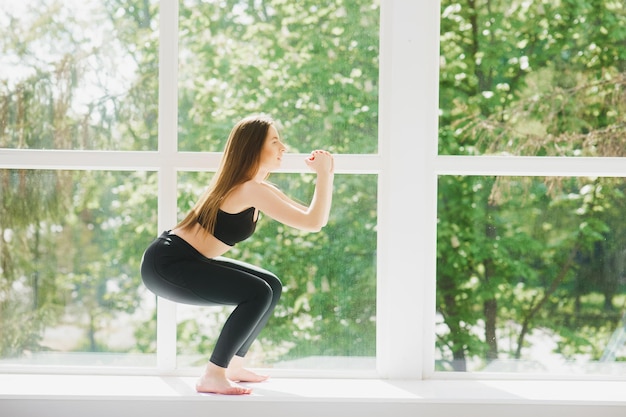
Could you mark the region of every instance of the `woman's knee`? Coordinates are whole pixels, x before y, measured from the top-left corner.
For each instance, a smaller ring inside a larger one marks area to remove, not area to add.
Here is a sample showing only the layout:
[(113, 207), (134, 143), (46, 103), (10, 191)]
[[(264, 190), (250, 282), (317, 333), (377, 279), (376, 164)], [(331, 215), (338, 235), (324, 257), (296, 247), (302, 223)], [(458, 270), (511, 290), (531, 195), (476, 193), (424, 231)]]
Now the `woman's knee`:
[(277, 301), (280, 297), (282, 292), (283, 286), (281, 280), (275, 275), (271, 273), (268, 273), (265, 278), (265, 280), (272, 290), (273, 295), (272, 296), (273, 300)]
[(260, 290), (260, 296), (264, 298), (268, 303), (268, 307), (276, 305), (281, 296), (282, 290), (282, 284), (279, 278), (272, 274), (265, 274), (262, 278), (264, 284), (262, 290)]

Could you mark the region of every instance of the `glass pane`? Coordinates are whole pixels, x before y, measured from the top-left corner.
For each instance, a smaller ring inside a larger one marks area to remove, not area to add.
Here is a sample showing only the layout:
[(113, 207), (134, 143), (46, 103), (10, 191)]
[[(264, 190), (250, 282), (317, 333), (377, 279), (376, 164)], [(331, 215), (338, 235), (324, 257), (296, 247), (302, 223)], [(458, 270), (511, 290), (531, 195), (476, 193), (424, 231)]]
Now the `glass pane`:
[[(305, 233), (287, 227), (266, 217), (261, 217), (255, 234), (249, 239), (235, 246), (226, 256), (259, 266), (275, 273), (283, 282), (284, 290), (273, 317), (257, 339), (247, 357), (250, 366), (295, 369), (375, 369), (376, 321), (376, 269), (377, 177), (373, 175), (336, 175), (335, 180), (335, 191), (329, 224), (320, 233)], [(209, 357), (217, 337), (231, 308), (213, 307), (190, 307), (180, 305), (178, 312), (178, 363), (180, 367), (199, 366), (205, 364)], [(273, 174), (270, 180), (289, 195), (308, 203), (312, 195), (314, 177), (310, 175), (288, 174)], [(210, 174), (182, 173), (179, 179), (179, 215), (183, 217), (206, 185)]]
[(626, 69), (626, 30), (626, 9), (623, 2), (606, 0), (572, 2), (558, 1), (510, 1), (486, 2), (441, 0), (440, 79), (440, 110), (439, 153), (447, 155), (595, 156), (602, 157), (626, 156), (626, 137), (622, 134), (626, 117), (626, 94), (624, 73)]
[(437, 262), (437, 370), (449, 371), (511, 372), (549, 374), (583, 374), (624, 375), (626, 368), (626, 227), (622, 218), (626, 208), (626, 183), (623, 178), (590, 178), (443, 176), (439, 178)]
[(123, 2), (111, 0), (0, 0), (0, 148), (120, 150), (155, 150), (157, 145), (158, 65), (158, 0), (134, 0)]
[(0, 170), (0, 333), (0, 364), (155, 366), (155, 300), (142, 285), (139, 273), (139, 264), (143, 250), (156, 233), (157, 214), (156, 203), (157, 174), (144, 172), (98, 172), (19, 170)]
[(184, 0), (180, 2), (179, 149), (187, 151), (222, 151), (229, 132), (236, 120), (253, 113), (267, 113), (282, 124), (281, 131), (290, 146), (289, 152), (307, 153), (313, 149), (327, 149), (334, 153), (377, 153), (378, 88), (379, 0), (360, 0), (323, 2), (308, 0), (288, 2), (282, 0), (258, 1), (229, 0), (219, 1)]

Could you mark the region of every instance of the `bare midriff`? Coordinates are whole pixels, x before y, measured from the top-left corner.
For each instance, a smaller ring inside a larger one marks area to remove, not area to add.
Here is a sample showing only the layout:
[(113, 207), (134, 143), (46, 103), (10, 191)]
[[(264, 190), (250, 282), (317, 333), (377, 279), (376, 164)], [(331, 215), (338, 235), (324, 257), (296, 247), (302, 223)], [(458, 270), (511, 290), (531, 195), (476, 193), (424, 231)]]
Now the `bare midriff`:
[(229, 251), (232, 247), (222, 242), (210, 234), (204, 232), (200, 224), (195, 224), (193, 227), (185, 229), (178, 228), (171, 231), (174, 234), (183, 239), (203, 255), (208, 258), (213, 258), (224, 254)]

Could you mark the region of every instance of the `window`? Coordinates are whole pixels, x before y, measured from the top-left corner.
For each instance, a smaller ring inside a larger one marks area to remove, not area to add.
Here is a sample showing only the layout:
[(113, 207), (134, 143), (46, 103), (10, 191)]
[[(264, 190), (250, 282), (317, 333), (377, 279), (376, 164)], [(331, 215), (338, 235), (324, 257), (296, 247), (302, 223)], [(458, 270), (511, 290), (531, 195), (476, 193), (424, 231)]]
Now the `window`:
[(623, 49), (620, 45), (626, 37), (621, 29), (626, 19), (622, 5), (611, 1), (573, 3), (516, 1), (505, 3), (457, 2), (441, 1), (441, 41), (439, 165), (438, 180), (436, 370), (561, 375), (623, 375), (626, 288), (621, 213), (625, 203), (623, 175), (624, 81)]
[[(198, 196), (216, 168), (228, 131), (240, 116), (261, 111), (274, 115), (290, 151), (283, 170), (270, 178), (289, 193), (303, 200), (311, 199), (313, 178), (300, 160), (312, 149), (325, 147), (337, 155), (338, 169), (332, 219), (324, 232), (307, 236), (262, 218), (254, 238), (237, 246), (231, 255), (266, 266), (280, 275), (286, 285), (283, 301), (253, 353), (253, 364), (284, 369), (374, 372), (377, 349), (377, 235), (380, 164), (378, 154), (378, 38), (380, 11), (376, 0), (324, 5), (306, 1), (292, 6), (283, 2), (118, 1), (58, 2), (50, 0), (32, 0), (1, 9), (2, 26), (17, 36), (3, 36), (0, 149), (2, 265), (0, 271), (1, 367), (29, 366), (98, 367), (98, 373), (139, 367), (141, 372), (182, 370), (205, 362), (227, 309), (199, 309), (155, 299), (141, 284), (138, 267), (144, 247), (163, 229), (172, 226)], [(25, 327), (17, 317), (28, 319)]]
[[(229, 131), (242, 114), (269, 113), (277, 120), (280, 133), (290, 153), (303, 154), (322, 147), (336, 154), (376, 154), (378, 145), (378, 43), (379, 9), (377, 1), (333, 2), (322, 6), (316, 1), (286, 2), (208, 2), (187, 0), (180, 2), (178, 24), (179, 51), (178, 86), (178, 150), (188, 152), (218, 152), (223, 149)], [(329, 224), (320, 234), (299, 233), (262, 218), (253, 239), (238, 245), (229, 255), (265, 267), (278, 275), (286, 286), (281, 303), (251, 354), (258, 366), (314, 369), (375, 368), (376, 338), (376, 267), (377, 179), (375, 174), (343, 173), (336, 180), (333, 210)], [(207, 309), (176, 306), (179, 312), (177, 349), (179, 361), (191, 365), (206, 361), (229, 309)], [(301, 162), (282, 173), (269, 179), (301, 201), (311, 201), (313, 179)], [(177, 212), (180, 220), (208, 182), (207, 176), (181, 172), (178, 177), (179, 201)]]
[[(138, 283), (137, 274), (143, 243), (152, 235), (157, 216), (158, 173), (124, 161), (129, 152), (156, 149), (157, 135), (158, 32), (155, 2), (137, 3), (136, 8), (113, 7), (116, 2), (76, 1), (42, 1), (4, 2), (0, 14), (3, 31), (0, 59), (0, 145), (6, 152), (0, 170), (0, 359), (3, 365), (123, 366), (156, 367), (154, 332), (150, 333), (154, 301)], [(112, 151), (125, 151), (119, 158)]]
[(3, 128), (0, 147), (13, 149), (106, 150), (155, 150), (157, 137), (158, 51), (158, 8), (155, 0), (121, 7), (113, 1), (77, 1), (32, 0), (21, 2), (3, 1), (0, 17), (4, 34), (2, 42), (2, 112)]
[[(351, 306), (340, 336), (346, 344), (339, 354), (303, 343), (290, 358), (255, 351), (257, 363), (302, 373), (315, 369), (323, 373), (371, 370), (375, 358), (377, 376), (411, 378), (459, 377), (457, 340), (465, 356), (464, 367), (477, 378), (492, 370), (513, 378), (520, 373), (547, 373), (527, 365), (545, 354), (526, 343), (547, 334), (561, 351), (559, 361), (584, 355), (576, 367), (547, 369), (550, 375), (578, 372), (602, 378), (619, 371), (624, 352), (619, 313), (624, 299), (623, 281), (603, 292), (597, 287), (611, 282), (586, 279), (599, 268), (616, 268), (621, 224), (616, 220), (624, 174), (620, 130), (623, 126), (623, 10), (609, 1), (567, 8), (556, 2), (510, 2), (488, 13), (478, 2), (476, 13), (468, 13), (466, 3), (398, 1), (380, 2), (380, 15), (366, 8), (357, 23), (380, 25), (363, 36), (364, 42), (381, 50), (361, 52), (362, 42), (334, 42), (354, 34), (347, 28), (323, 23), (353, 15), (336, 6), (302, 3), (261, 8), (260, 2), (115, 2), (34, 1), (2, 4), (1, 27), (17, 29), (2, 38), (0, 124), (0, 250), (0, 309), (3, 369), (27, 366), (97, 366), (100, 373), (139, 368), (138, 372), (185, 372), (203, 358), (203, 350), (191, 349), (198, 329), (206, 329), (225, 312), (188, 309), (158, 299), (143, 291), (136, 271), (139, 254), (149, 239), (173, 223), (216, 168), (225, 133), (240, 113), (261, 111), (261, 99), (282, 111), (281, 130), (292, 149), (282, 171), (271, 178), (289, 191), (306, 199), (310, 178), (299, 162), (308, 148), (332, 144), (338, 163), (336, 213), (360, 226), (350, 229), (336, 224), (316, 238), (337, 246), (342, 238), (350, 239), (348, 251), (342, 303), (349, 300), (352, 283), (367, 295)], [(484, 319), (491, 301), (475, 288), (484, 276), (486, 256), (471, 271), (456, 268), (469, 259), (458, 250), (475, 242), (491, 246), (498, 272), (495, 292), (498, 311), (495, 326)], [(520, 333), (517, 313), (532, 312), (523, 297), (551, 295), (532, 318), (520, 348), (526, 362), (495, 362), (486, 329), (496, 330), (498, 360), (514, 357)], [(476, 302), (454, 335), (440, 303), (447, 295), (443, 272), (454, 277), (453, 295)], [(333, 67), (332, 87), (306, 89), (321, 83), (314, 63), (306, 58), (321, 46), (329, 59), (345, 53), (348, 68)], [(272, 38), (272, 19), (290, 9), (311, 35), (319, 24), (319, 46), (292, 35), (294, 20), (282, 19), (287, 32)], [(324, 339), (323, 322), (311, 319), (298, 335), (276, 336), (276, 340)], [(300, 246), (299, 236), (262, 225), (262, 239), (288, 239)], [(471, 34), (490, 50), (472, 57), (462, 50)], [(43, 354), (38, 348), (56, 332), (62, 332), (64, 345)], [(233, 81), (249, 90), (256, 85), (274, 89), (244, 101)], [(545, 42), (547, 60), (535, 61), (528, 48), (533, 39)], [(276, 66), (280, 47), (293, 47), (293, 67)], [(566, 262), (555, 261), (557, 252), (562, 259), (573, 253), (577, 262), (560, 281), (555, 281)], [(194, 4), (216, 22), (228, 17), (235, 26), (205, 25)], [(332, 97), (352, 103), (342, 118), (335, 118)], [(378, 55), (379, 82), (364, 82), (375, 75), (364, 69)], [(529, 260), (552, 269), (551, 281), (544, 281)], [(261, 53), (249, 43), (227, 43), (234, 33), (241, 40), (261, 39)], [(325, 127), (348, 134), (343, 138), (314, 136)], [(246, 257), (262, 242), (251, 241), (237, 249)], [(566, 118), (562, 125), (547, 112), (555, 105)], [(241, 66), (232, 69), (221, 56), (235, 54)], [(585, 251), (565, 251), (578, 235)], [(315, 351), (340, 359), (338, 366), (311, 353)], [(298, 308), (314, 317), (310, 297)], [(364, 336), (356, 324), (368, 326), (365, 343), (351, 338)], [(131, 334), (133, 345), (112, 343)], [(606, 300), (611, 298), (614, 311), (601, 311)], [(14, 40), (28, 32), (30, 44)], [(463, 236), (453, 225), (466, 221)], [(517, 32), (529, 34), (528, 39), (512, 39)], [(129, 238), (125, 252), (116, 243)], [(209, 349), (210, 340), (200, 340), (201, 349)], [(275, 331), (286, 330), (279, 316)], [(577, 319), (586, 326), (571, 332)], [(546, 95), (532, 95), (547, 85)], [(326, 319), (339, 313), (323, 310)], [(194, 35), (206, 41), (193, 44)], [(464, 118), (462, 111), (480, 117)]]

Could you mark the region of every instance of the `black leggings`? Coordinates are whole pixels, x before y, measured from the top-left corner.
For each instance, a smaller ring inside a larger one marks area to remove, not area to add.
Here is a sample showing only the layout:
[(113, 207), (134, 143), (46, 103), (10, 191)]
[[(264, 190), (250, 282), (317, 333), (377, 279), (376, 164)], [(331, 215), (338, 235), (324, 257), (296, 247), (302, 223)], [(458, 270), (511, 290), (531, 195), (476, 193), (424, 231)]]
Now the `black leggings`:
[(272, 273), (249, 264), (221, 257), (207, 258), (181, 238), (166, 231), (153, 241), (144, 253), (141, 268), (142, 279), (147, 288), (158, 296), (179, 303), (207, 306), (224, 305), (237, 305), (225, 323), (210, 359), (212, 363), (225, 368), (235, 354), (243, 357), (270, 318), (282, 292), (282, 282)]

